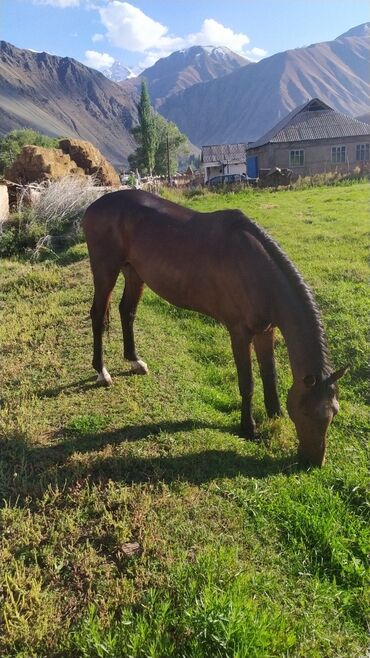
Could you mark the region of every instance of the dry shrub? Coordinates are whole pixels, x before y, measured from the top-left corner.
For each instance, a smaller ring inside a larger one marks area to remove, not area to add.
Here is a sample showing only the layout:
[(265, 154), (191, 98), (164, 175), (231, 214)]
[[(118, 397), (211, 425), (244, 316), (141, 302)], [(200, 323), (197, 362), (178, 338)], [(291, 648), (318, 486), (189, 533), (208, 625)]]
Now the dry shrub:
[[(33, 201), (31, 206), (33, 219), (37, 224), (44, 226), (47, 233), (56, 234), (63, 234), (79, 228), (79, 223), (86, 208), (95, 200), (107, 192), (106, 188), (96, 187), (94, 179), (90, 177), (83, 177), (67, 176), (53, 182), (41, 183), (34, 188)], [(22, 202), (20, 202), (19, 212), (22, 212)]]
[(18, 200), (17, 211), (10, 222), (4, 224), (1, 236), (0, 253), (3, 251), (2, 255), (13, 255), (27, 251), (31, 253), (31, 257), (35, 259), (46, 253), (50, 253), (79, 240), (81, 236), (80, 221), (86, 208), (95, 200), (111, 189), (96, 186), (94, 177), (67, 176), (55, 181), (45, 181), (41, 183), (32, 185), (32, 191), (29, 187), (24, 189)]

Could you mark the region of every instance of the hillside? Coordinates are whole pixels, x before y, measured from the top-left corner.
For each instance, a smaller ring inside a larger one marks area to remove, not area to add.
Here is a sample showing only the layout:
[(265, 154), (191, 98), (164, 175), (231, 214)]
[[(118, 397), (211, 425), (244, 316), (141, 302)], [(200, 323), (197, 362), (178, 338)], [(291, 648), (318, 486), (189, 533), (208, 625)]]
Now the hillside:
[(30, 127), (52, 136), (77, 137), (91, 142), (113, 163), (121, 164), (135, 147), (131, 132), (137, 113), (133, 95), (98, 72), (85, 66), (74, 59), (58, 57), (45, 52), (39, 53), (17, 48), (6, 42), (0, 41), (0, 134), (4, 134), (12, 129)]
[(137, 119), (137, 103), (142, 77), (147, 80), (152, 103), (165, 118), (175, 122), (194, 145), (254, 141), (293, 109), (311, 97), (318, 97), (336, 110), (354, 116), (361, 116), (368, 112), (370, 93), (368, 66), (370, 55), (369, 23), (353, 28), (333, 41), (320, 43), (279, 53), (254, 64), (225, 48), (195, 46), (172, 54), (159, 60), (138, 77), (118, 83), (72, 59), (19, 49), (4, 41), (0, 42), (0, 135), (16, 128), (28, 126), (50, 135), (78, 137), (92, 142), (114, 164), (123, 164), (135, 146), (130, 130)]
[(168, 57), (159, 59), (153, 66), (144, 71), (139, 78), (145, 78), (148, 84), (149, 93), (155, 106), (158, 110), (165, 100), (193, 85), (220, 78), (249, 64), (248, 60), (225, 47), (201, 46), (195, 46), (190, 48), (174, 52)]
[(221, 78), (193, 86), (168, 98), (160, 105), (160, 112), (168, 119), (174, 121), (192, 142), (200, 146), (204, 144), (251, 141), (259, 137), (293, 109), (311, 97), (318, 97), (338, 111), (355, 116), (364, 114), (368, 109), (370, 94), (368, 67), (370, 52), (367, 25), (358, 27), (330, 42), (320, 43), (279, 53), (264, 59), (252, 66), (245, 66)]

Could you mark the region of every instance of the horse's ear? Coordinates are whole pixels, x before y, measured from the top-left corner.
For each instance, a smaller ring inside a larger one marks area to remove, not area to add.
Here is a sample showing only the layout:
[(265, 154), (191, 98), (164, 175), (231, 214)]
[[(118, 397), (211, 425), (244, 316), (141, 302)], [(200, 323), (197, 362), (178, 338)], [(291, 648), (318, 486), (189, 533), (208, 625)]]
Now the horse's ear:
[(349, 370), (349, 365), (347, 365), (339, 369), (330, 375), (327, 381), (328, 384), (332, 384), (334, 383), (344, 376)]
[(316, 377), (313, 375), (306, 375), (308, 376), (304, 377), (303, 382), (307, 388), (311, 388), (315, 386), (316, 382)]

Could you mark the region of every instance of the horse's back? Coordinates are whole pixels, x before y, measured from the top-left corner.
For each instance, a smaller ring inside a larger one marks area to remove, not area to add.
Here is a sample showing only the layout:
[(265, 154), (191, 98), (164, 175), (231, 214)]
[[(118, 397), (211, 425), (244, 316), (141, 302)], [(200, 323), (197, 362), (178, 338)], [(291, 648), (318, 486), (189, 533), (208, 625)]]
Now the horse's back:
[(257, 298), (256, 281), (266, 278), (262, 271), (268, 260), (257, 239), (250, 234), (248, 229), (250, 222), (240, 210), (231, 210), (200, 213), (143, 191), (129, 190), (111, 193), (100, 198), (87, 209), (83, 223), (92, 262), (105, 260), (108, 267), (114, 262), (119, 262), (121, 268), (126, 264), (130, 265), (147, 285), (158, 294), (173, 304), (205, 313), (227, 323), (244, 308), (253, 306), (251, 299)]

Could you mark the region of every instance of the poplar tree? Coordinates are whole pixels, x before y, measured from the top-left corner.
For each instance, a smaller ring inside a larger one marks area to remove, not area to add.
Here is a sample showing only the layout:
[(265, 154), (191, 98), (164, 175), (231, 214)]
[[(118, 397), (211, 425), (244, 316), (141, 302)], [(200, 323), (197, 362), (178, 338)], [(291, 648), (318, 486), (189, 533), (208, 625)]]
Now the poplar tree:
[(146, 169), (151, 177), (155, 163), (155, 156), (157, 144), (156, 133), (156, 129), (153, 110), (151, 106), (150, 98), (145, 80), (143, 80), (141, 86), (141, 92), (140, 101), (138, 107), (139, 122), (141, 131), (141, 143)]

